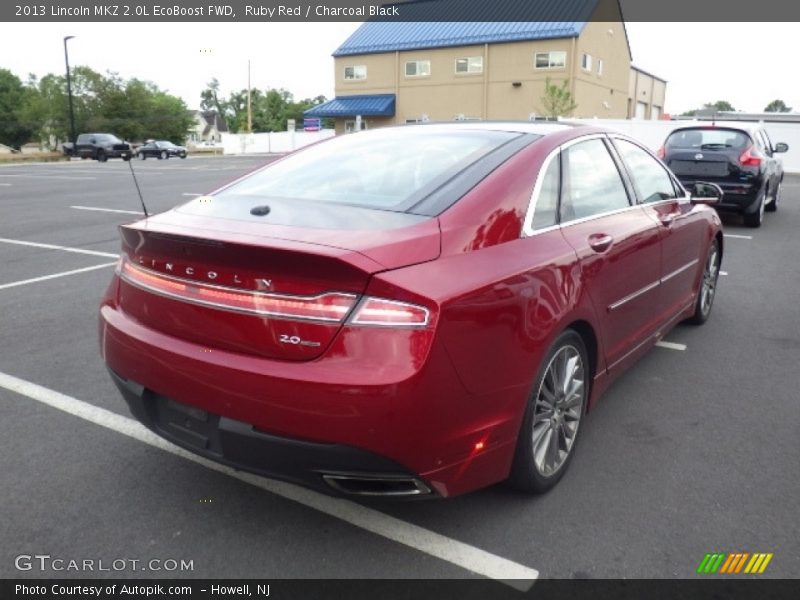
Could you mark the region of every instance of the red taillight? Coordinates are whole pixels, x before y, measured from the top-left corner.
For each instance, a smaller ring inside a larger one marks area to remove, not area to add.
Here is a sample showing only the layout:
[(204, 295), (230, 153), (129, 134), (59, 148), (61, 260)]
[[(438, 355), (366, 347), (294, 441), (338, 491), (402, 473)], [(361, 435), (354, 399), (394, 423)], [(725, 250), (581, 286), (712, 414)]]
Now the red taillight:
[(663, 160), (665, 156), (665, 146), (662, 145), (657, 151), (656, 154), (658, 158)]
[(411, 304), (371, 297), (366, 297), (362, 301), (348, 323), (355, 325), (392, 326), (397, 327), (423, 327), (428, 324), (430, 312), (426, 308)]
[(192, 303), (221, 309), (250, 314), (283, 318), (341, 323), (355, 304), (357, 297), (351, 294), (333, 292), (311, 297), (281, 295), (210, 285), (169, 276), (146, 269), (123, 259), (120, 269), (120, 276), (129, 283), (142, 289), (161, 295)]
[(754, 151), (752, 146), (749, 146), (739, 158), (739, 161), (742, 166), (747, 166), (756, 167), (760, 166), (762, 159), (758, 154)]

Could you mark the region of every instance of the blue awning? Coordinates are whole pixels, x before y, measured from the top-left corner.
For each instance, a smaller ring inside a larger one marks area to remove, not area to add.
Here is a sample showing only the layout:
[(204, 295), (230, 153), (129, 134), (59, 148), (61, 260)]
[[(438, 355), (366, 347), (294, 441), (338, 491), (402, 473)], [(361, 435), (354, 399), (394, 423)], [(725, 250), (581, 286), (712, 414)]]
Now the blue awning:
[(390, 117), (395, 115), (395, 94), (376, 94), (374, 95), (358, 95), (337, 97), (329, 101), (304, 111), (304, 117), (332, 118), (337, 117), (353, 117), (359, 115), (363, 117)]

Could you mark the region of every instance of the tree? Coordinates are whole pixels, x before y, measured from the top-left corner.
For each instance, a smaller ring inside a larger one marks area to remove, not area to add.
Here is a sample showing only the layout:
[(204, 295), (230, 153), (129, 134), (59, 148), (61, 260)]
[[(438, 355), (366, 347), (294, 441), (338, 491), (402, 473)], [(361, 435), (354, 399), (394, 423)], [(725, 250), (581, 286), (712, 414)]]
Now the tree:
[[(250, 94), (253, 132), (277, 132), (286, 130), (288, 120), (293, 119), (298, 123), (302, 122), (305, 110), (327, 101), (324, 95), (295, 101), (292, 93), (284, 88), (263, 90), (251, 89)], [(220, 95), (218, 79), (213, 78), (202, 92), (200, 105), (203, 110), (215, 110), (224, 118), (228, 128), (233, 134), (247, 131), (247, 105), (248, 89), (233, 92), (226, 98)], [(322, 122), (325, 127), (333, 127), (333, 120), (327, 119)]]
[(224, 122), (228, 123), (230, 115), (230, 105), (224, 98), (219, 98), (219, 82), (216, 78), (212, 78), (212, 80), (207, 84), (206, 89), (201, 92), (201, 100), (200, 106), (203, 111), (215, 110)]
[(719, 112), (726, 111), (734, 112), (736, 109), (727, 101), (720, 100), (713, 103), (708, 103), (704, 104), (703, 108), (707, 110), (715, 110)]
[(5, 69), (0, 69), (0, 143), (14, 147), (18, 147), (30, 141), (35, 131), (29, 122), (24, 122), (21, 116), (21, 108), (27, 105), (30, 99), (30, 93), (17, 76)]
[(91, 129), (97, 131), (109, 131), (124, 139), (141, 141), (148, 138), (167, 139), (180, 144), (184, 141), (193, 121), (185, 104), (182, 100), (158, 89), (153, 83), (136, 79), (124, 81), (115, 74), (110, 74), (98, 94), (101, 110), (92, 120)]
[(552, 83), (548, 77), (545, 82), (545, 92), (541, 99), (542, 107), (541, 112), (548, 117), (554, 119), (561, 116), (567, 116), (578, 107), (571, 93), (568, 89), (569, 80), (564, 80), (560, 86)]
[(791, 112), (792, 108), (787, 106), (782, 100), (776, 99), (771, 102), (764, 108), (764, 112)]
[(24, 102), (17, 111), (16, 116), (20, 125), (32, 131), (30, 140), (38, 140), (48, 145), (52, 141), (57, 146), (59, 141), (68, 139), (69, 124), (68, 117), (67, 96), (63, 79), (51, 74), (38, 80), (34, 75), (30, 75), (25, 85), (26, 91)]
[(700, 112), (719, 112), (726, 111), (735, 112), (735, 108), (727, 101), (721, 100), (713, 103), (705, 103), (701, 109), (695, 109), (684, 112), (679, 116), (694, 117)]

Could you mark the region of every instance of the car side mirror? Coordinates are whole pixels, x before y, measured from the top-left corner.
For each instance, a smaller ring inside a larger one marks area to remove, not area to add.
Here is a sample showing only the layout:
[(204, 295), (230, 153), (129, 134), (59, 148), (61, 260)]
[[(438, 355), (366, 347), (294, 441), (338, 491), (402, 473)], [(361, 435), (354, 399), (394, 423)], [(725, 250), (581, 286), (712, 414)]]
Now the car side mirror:
[(692, 203), (697, 204), (706, 204), (711, 205), (718, 204), (722, 200), (724, 193), (720, 186), (714, 183), (702, 182), (696, 182), (692, 187), (690, 191), (690, 198)]
[(789, 148), (788, 144), (784, 143), (777, 143), (774, 148), (773, 152), (776, 153), (783, 153), (788, 152)]

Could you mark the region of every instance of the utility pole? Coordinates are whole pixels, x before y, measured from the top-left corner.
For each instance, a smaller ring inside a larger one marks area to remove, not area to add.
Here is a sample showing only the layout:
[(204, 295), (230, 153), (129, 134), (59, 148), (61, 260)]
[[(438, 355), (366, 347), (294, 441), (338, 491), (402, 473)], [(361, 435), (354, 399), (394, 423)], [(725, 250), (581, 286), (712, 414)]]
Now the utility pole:
[(67, 36), (63, 38), (66, 69), (68, 99), (69, 107), (71, 142), (73, 145), (73, 153), (75, 148), (76, 139), (74, 115), (72, 91), (71, 88), (71, 80), (67, 46), (67, 41), (74, 38), (76, 36)]
[(250, 67), (250, 61), (248, 58), (248, 83), (247, 106), (247, 127), (248, 133), (252, 133), (252, 119), (251, 96), (251, 90)]

